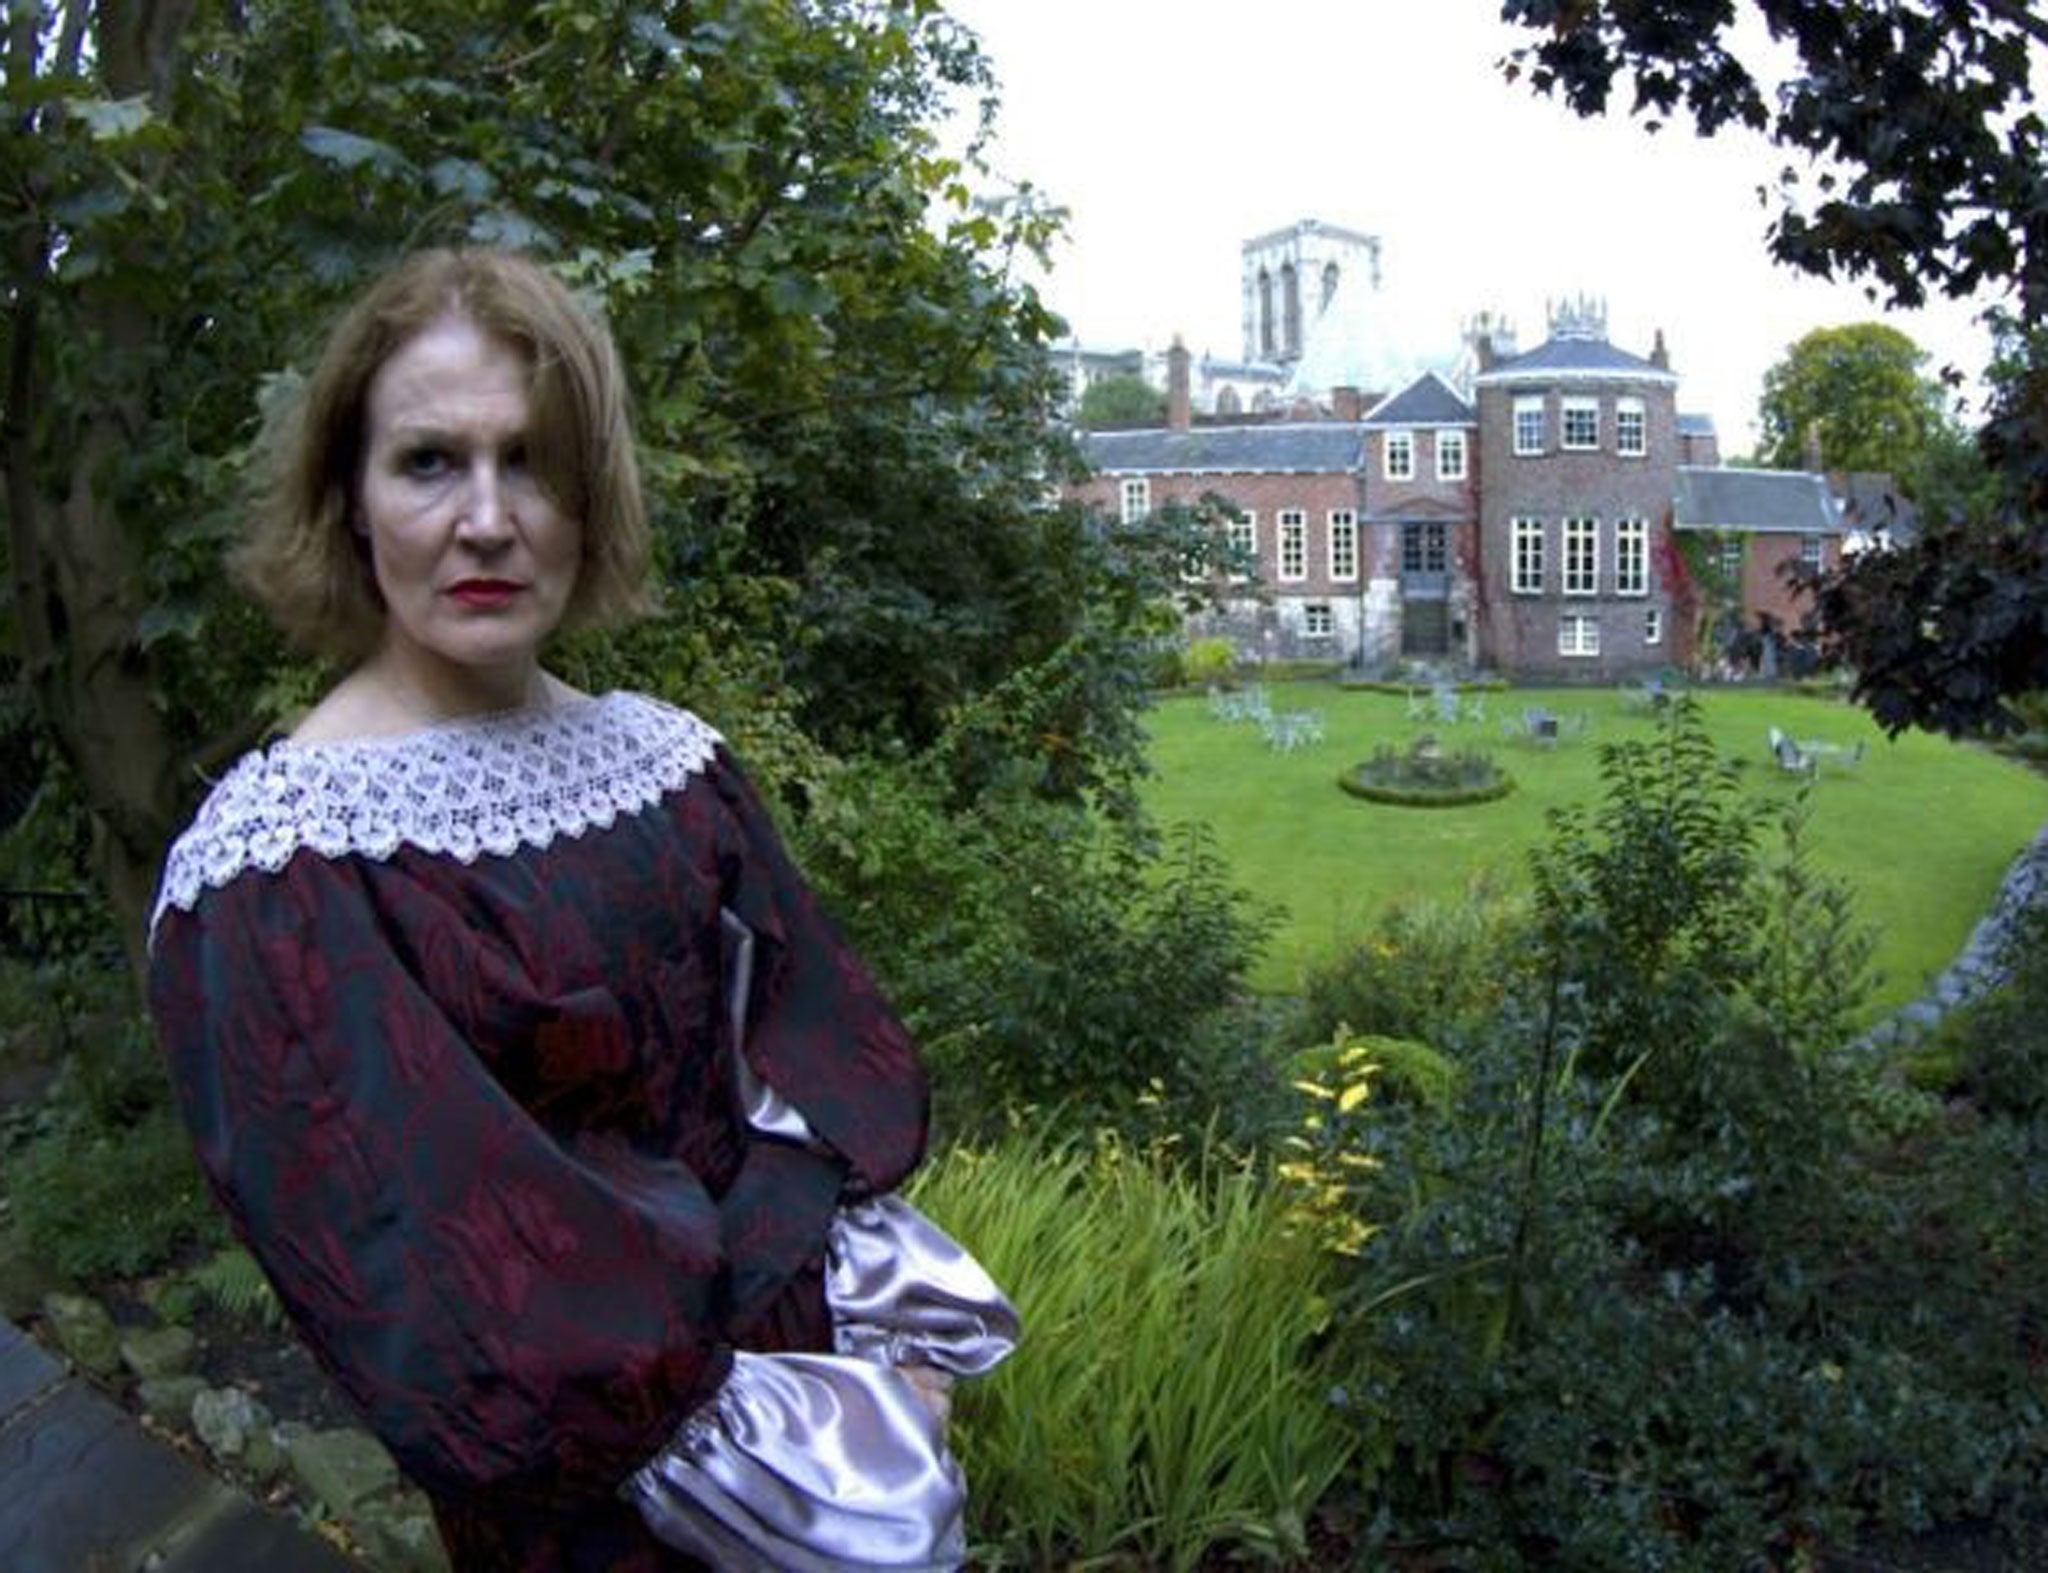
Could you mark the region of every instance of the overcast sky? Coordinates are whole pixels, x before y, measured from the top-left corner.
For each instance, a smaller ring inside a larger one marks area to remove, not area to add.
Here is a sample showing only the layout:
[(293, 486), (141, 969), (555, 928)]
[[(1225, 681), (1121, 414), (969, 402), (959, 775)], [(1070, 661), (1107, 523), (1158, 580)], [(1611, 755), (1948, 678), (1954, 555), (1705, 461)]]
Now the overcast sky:
[(1523, 35), (1500, 24), (1494, 0), (1042, 0), (948, 0), (948, 10), (980, 35), (1003, 88), (993, 163), (1006, 179), (1030, 182), (1070, 212), (1068, 237), (1041, 289), (1085, 344), (1164, 346), (1178, 332), (1196, 353), (1241, 353), (1239, 249), (1242, 240), (1312, 217), (1382, 239), (1382, 319), (1401, 358), (1447, 371), (1457, 354), (1459, 322), (1481, 308), (1507, 314), (1526, 350), (1545, 338), (1547, 300), (1587, 293), (1606, 299), (1613, 343), (1643, 355), (1661, 327), (1681, 378), (1680, 407), (1714, 416), (1726, 455), (1749, 450), (1764, 373), (1793, 340), (1814, 327), (1883, 319), (1907, 332), (1941, 364), (1979, 371), (1987, 342), (1969, 306), (1886, 315), (1853, 284), (1830, 285), (1771, 263), (1764, 243), (1772, 208), (1757, 200), (1785, 159), (1763, 140), (1733, 129), (1705, 141), (1676, 123), (1653, 136), (1625, 117), (1587, 121), (1501, 76), (1496, 64)]

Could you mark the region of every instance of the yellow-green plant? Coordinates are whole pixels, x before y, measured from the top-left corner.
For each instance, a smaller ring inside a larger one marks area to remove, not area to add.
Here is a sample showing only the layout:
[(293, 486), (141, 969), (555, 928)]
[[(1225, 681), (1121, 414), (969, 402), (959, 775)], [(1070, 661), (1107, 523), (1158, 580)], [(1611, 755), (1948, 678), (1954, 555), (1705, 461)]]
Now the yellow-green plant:
[(1326, 1400), (1330, 1381), (1317, 1362), (1327, 1256), (1315, 1241), (1285, 1226), (1291, 1198), (1251, 1170), (1213, 1153), (1177, 1160), (1105, 1137), (1091, 1144), (1020, 1129), (985, 1150), (954, 1149), (928, 1167), (915, 1188), (916, 1202), (973, 1251), (1015, 1298), (1025, 1325), (1023, 1346), (994, 1376), (963, 1389), (954, 1437), (974, 1491), (972, 1530), (980, 1566), (1134, 1565), (1185, 1570), (1218, 1548), (1281, 1559), (1305, 1553), (1308, 1514), (1345, 1468), (1353, 1444)]
[(1381, 1163), (1368, 1149), (1363, 1114), (1372, 1097), (1375, 1082), (1391, 1063), (1420, 1099), (1434, 1108), (1447, 1103), (1456, 1085), (1456, 1066), (1425, 1044), (1410, 1040), (1355, 1035), (1342, 1025), (1331, 1042), (1295, 1056), (1293, 1085), (1307, 1100), (1298, 1129), (1282, 1139), (1287, 1155), (1275, 1171), (1289, 1194), (1289, 1224), (1298, 1233), (1338, 1256), (1356, 1257), (1373, 1231), (1366, 1215), (1370, 1206), (1366, 1191)]

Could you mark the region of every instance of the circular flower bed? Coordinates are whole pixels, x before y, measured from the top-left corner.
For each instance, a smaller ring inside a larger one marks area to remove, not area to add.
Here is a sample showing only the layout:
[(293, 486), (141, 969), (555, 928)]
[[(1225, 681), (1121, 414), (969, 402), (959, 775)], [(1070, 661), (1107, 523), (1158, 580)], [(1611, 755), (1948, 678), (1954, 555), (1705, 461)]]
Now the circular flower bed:
[(1338, 779), (1339, 786), (1350, 794), (1370, 801), (1407, 806), (1448, 807), (1487, 802), (1503, 797), (1514, 789), (1515, 781), (1486, 754), (1472, 748), (1447, 754), (1432, 736), (1425, 735), (1404, 752), (1387, 745), (1376, 751), (1372, 758), (1349, 768)]

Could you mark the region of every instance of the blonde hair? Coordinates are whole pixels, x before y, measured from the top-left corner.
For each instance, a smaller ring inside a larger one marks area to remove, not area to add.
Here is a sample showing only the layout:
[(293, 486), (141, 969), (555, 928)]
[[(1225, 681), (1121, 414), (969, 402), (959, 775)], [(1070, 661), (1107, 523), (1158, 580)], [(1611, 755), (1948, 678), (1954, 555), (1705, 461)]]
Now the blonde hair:
[(582, 557), (562, 626), (567, 629), (624, 620), (647, 610), (648, 537), (626, 383), (612, 337), (550, 272), (528, 259), (503, 251), (434, 249), (412, 254), (372, 284), (337, 321), (309, 378), (264, 424), (246, 534), (230, 558), (232, 571), (289, 639), (317, 653), (343, 661), (359, 660), (375, 648), (383, 632), (385, 609), (355, 517), (367, 431), (367, 396), (374, 377), (395, 353), (436, 321), (455, 315), (521, 349), (531, 365), (529, 447), (537, 478), (553, 502), (581, 524)]

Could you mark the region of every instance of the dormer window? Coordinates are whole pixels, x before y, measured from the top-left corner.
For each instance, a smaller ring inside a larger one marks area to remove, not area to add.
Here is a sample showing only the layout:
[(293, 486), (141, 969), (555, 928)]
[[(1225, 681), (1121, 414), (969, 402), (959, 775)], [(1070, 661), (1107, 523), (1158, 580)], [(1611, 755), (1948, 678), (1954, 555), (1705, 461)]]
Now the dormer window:
[(1415, 472), (1414, 455), (1414, 435), (1409, 432), (1389, 432), (1384, 438), (1384, 462), (1385, 478), (1390, 481), (1412, 481)]

